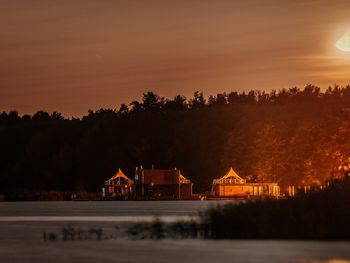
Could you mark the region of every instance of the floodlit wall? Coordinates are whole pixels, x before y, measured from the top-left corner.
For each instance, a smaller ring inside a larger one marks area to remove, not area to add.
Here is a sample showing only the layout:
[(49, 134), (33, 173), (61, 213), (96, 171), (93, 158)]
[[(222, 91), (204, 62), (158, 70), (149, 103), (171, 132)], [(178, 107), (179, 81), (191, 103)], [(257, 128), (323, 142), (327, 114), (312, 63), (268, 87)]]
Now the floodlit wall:
[(223, 197), (238, 197), (259, 196), (269, 196), (278, 197), (279, 195), (279, 188), (277, 184), (257, 183), (252, 184), (246, 183), (248, 184), (217, 184), (213, 186), (213, 195)]
[(212, 195), (218, 197), (240, 197), (261, 196), (265, 196), (278, 197), (280, 194), (280, 189), (277, 183), (248, 183), (235, 172), (232, 167), (231, 167), (227, 173), (222, 177), (218, 179), (214, 179), (212, 185)]

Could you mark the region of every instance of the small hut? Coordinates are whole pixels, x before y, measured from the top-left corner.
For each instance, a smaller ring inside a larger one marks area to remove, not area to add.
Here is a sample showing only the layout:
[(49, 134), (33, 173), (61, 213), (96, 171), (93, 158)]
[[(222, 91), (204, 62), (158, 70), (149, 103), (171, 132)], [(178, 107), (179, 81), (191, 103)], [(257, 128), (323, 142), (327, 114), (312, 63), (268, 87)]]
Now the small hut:
[(134, 183), (133, 180), (129, 179), (121, 170), (122, 169), (118, 169), (118, 170), (114, 176), (113, 176), (109, 179), (105, 181), (104, 186), (102, 192), (103, 197), (119, 197), (126, 196), (130, 195), (133, 191), (133, 187)]

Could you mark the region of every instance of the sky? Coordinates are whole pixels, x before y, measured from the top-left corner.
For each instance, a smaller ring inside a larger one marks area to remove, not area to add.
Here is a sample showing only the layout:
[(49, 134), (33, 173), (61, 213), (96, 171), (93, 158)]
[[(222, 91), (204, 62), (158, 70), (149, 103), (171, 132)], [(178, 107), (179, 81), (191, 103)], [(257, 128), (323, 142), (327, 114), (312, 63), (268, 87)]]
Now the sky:
[(350, 83), (350, 52), (339, 51), (335, 45), (337, 40), (350, 29), (350, 1), (346, 0), (292, 0), (247, 0), (243, 1), (221, 0), (106, 0), (62, 0), (58, 1), (42, 0), (0, 0), (0, 111), (16, 110), (22, 114), (27, 113), (32, 114), (39, 110), (62, 112), (67, 117), (85, 115), (89, 109), (96, 110), (100, 108), (118, 108), (121, 103), (129, 103), (133, 100), (139, 100), (144, 92), (153, 91), (170, 99), (179, 93), (191, 98), (194, 91), (202, 91), (206, 96), (224, 92), (251, 90), (271, 90), (305, 85), (311, 83), (326, 88), (333, 84), (345, 85)]

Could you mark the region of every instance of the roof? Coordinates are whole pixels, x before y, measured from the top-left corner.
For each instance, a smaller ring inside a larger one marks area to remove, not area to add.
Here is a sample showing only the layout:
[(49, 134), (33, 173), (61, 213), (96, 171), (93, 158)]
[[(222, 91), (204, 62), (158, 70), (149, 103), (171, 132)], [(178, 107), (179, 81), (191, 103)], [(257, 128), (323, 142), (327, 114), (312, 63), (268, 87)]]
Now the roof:
[(138, 171), (138, 173), (143, 174), (143, 179), (145, 184), (152, 184), (156, 185), (169, 184), (186, 184), (191, 182), (183, 176), (180, 171), (181, 170), (171, 169), (168, 170), (164, 169), (143, 169)]
[(239, 176), (233, 169), (234, 168), (230, 167), (229, 171), (222, 177), (219, 179), (214, 179), (213, 183), (226, 183), (243, 184), (247, 182)]
[(231, 166), (228, 172), (227, 172), (225, 176), (220, 179), (236, 179), (238, 181), (246, 181), (240, 177), (233, 169)]
[(191, 181), (186, 178), (181, 174), (180, 175), (180, 183), (182, 184), (186, 184), (191, 183), (189, 182)]
[(109, 179), (105, 181), (106, 184), (110, 182), (111, 181), (115, 180), (119, 178), (122, 178), (126, 180), (131, 183), (133, 183), (133, 181), (126, 176), (121, 170), (122, 169), (118, 169), (118, 170), (114, 176), (113, 176)]

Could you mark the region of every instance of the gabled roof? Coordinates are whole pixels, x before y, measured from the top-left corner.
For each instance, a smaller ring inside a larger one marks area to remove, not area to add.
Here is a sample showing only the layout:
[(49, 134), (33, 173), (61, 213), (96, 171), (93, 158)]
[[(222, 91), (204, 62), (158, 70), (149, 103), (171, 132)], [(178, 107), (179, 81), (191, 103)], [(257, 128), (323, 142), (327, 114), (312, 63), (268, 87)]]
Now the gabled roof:
[(181, 174), (180, 175), (180, 179), (179, 179), (181, 184), (186, 184), (191, 183), (189, 182), (191, 181), (186, 178)]
[(243, 180), (233, 169), (231, 166), (229, 170), (225, 175), (225, 176), (220, 179), (224, 179), (231, 178), (233, 179), (234, 178), (237, 180)]
[(182, 175), (180, 170), (174, 169), (140, 169), (142, 170), (138, 170), (138, 173), (143, 175), (143, 182), (146, 184), (152, 184), (156, 185), (167, 184), (178, 184), (179, 182), (182, 184), (186, 184), (190, 183), (190, 180), (189, 180)]
[(130, 182), (131, 183), (133, 183), (133, 181), (126, 176), (121, 170), (122, 169), (118, 169), (118, 172), (117, 170), (116, 174), (106, 181), (106, 183), (111, 182), (109, 181), (115, 180), (119, 178), (122, 178)]
[(214, 179), (213, 182), (214, 184), (219, 183), (231, 183), (240, 184), (244, 184), (246, 181), (239, 176), (233, 169), (232, 166), (227, 173), (222, 177), (219, 179)]

